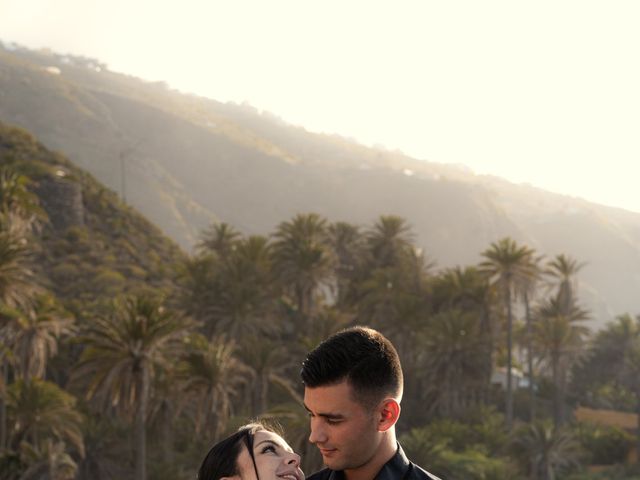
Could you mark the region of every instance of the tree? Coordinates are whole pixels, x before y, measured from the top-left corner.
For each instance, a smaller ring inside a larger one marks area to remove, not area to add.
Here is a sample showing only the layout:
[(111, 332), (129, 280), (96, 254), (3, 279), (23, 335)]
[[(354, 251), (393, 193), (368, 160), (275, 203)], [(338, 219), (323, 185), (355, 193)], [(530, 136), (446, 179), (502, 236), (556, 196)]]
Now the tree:
[(5, 231), (0, 231), (0, 303), (10, 307), (28, 307), (30, 301), (41, 289), (37, 284), (35, 275), (31, 267), (32, 259), (32, 250), (25, 238)]
[(29, 179), (10, 168), (11, 167), (0, 167), (0, 230), (23, 236), (27, 234), (47, 219), (47, 214), (40, 208), (38, 196), (29, 190)]
[(145, 429), (151, 384), (156, 368), (166, 367), (168, 362), (177, 355), (181, 346), (180, 340), (189, 325), (182, 317), (165, 309), (160, 298), (147, 295), (130, 296), (115, 302), (111, 315), (96, 319), (79, 340), (86, 345), (75, 373), (76, 377), (88, 379), (87, 399), (97, 398), (105, 405), (112, 405), (124, 413), (134, 415), (134, 441), (136, 453), (136, 480), (146, 480), (146, 436)]
[(493, 365), (493, 357), (495, 328), (493, 324), (496, 290), (489, 283), (485, 274), (475, 267), (456, 267), (444, 271), (433, 280), (433, 298), (434, 312), (446, 312), (452, 310), (456, 310), (474, 315), (479, 321), (478, 341), (482, 343), (482, 355), (480, 360), (482, 367), (480, 375), (485, 390), (484, 394), (485, 402), (488, 398)]
[(540, 355), (546, 360), (551, 369), (554, 388), (554, 423), (556, 427), (562, 424), (564, 420), (564, 404), (566, 385), (566, 378), (569, 367), (570, 361), (578, 356), (584, 343), (585, 338), (590, 331), (587, 327), (578, 323), (588, 319), (587, 312), (573, 305), (566, 312), (560, 298), (552, 298), (538, 307), (536, 315), (536, 321), (533, 333), (534, 342)]
[[(41, 289), (36, 284), (34, 275), (30, 266), (31, 260), (31, 249), (26, 239), (22, 236), (10, 231), (0, 230), (0, 309), (30, 308), (30, 303), (33, 297)], [(6, 445), (7, 437), (7, 426), (5, 396), (5, 387), (8, 381), (8, 366), (7, 357), (10, 352), (8, 348), (10, 332), (8, 318), (7, 316), (0, 315), (0, 343), (5, 346), (0, 351), (0, 448)]]
[(567, 255), (561, 254), (548, 262), (547, 267), (544, 273), (551, 278), (551, 284), (557, 287), (556, 295), (560, 306), (564, 312), (568, 312), (576, 301), (576, 287), (575, 285), (577, 273), (585, 266), (585, 263), (581, 263)]
[(7, 331), (8, 343), (12, 351), (17, 374), (27, 382), (32, 378), (43, 378), (46, 370), (47, 361), (57, 353), (59, 340), (64, 336), (68, 336), (74, 331), (73, 326), (74, 320), (56, 304), (55, 299), (50, 295), (42, 295), (37, 297), (33, 306), (26, 311), (18, 309), (5, 309), (3, 313), (8, 319)]
[(507, 237), (491, 244), (490, 248), (481, 253), (487, 259), (481, 263), (481, 269), (495, 282), (502, 297), (507, 314), (507, 384), (506, 417), (507, 427), (511, 429), (513, 418), (512, 354), (513, 344), (513, 324), (512, 301), (516, 284), (520, 278), (525, 277), (531, 264), (530, 260), (534, 251), (525, 246), (520, 246), (512, 239)]
[(64, 443), (59, 441), (55, 442), (48, 438), (41, 446), (37, 447), (24, 443), (21, 446), (20, 456), (26, 468), (18, 480), (74, 480), (76, 477), (77, 465), (67, 451)]
[(255, 418), (267, 412), (270, 386), (274, 384), (279, 385), (289, 392), (294, 392), (295, 388), (287, 374), (287, 369), (291, 367), (293, 363), (290, 354), (285, 347), (279, 340), (253, 334), (247, 334), (243, 340), (240, 355), (241, 360), (251, 371), (251, 377), (248, 383), (247, 393), (251, 403), (250, 408), (251, 416)]
[(480, 324), (473, 313), (454, 309), (441, 312), (430, 319), (428, 327), (420, 336), (419, 350), (422, 354), (421, 370), (426, 374), (426, 387), (436, 398), (436, 407), (441, 415), (452, 417), (459, 417), (467, 410), (476, 403), (480, 392), (484, 391), (483, 364), (484, 344), (480, 331)]
[(12, 427), (10, 433), (10, 445), (14, 450), (18, 448), (22, 442), (27, 442), (37, 448), (47, 439), (51, 439), (71, 443), (82, 457), (84, 453), (84, 445), (81, 430), (82, 417), (75, 409), (76, 399), (53, 383), (38, 379), (34, 379), (28, 382), (20, 379), (10, 385), (8, 389), (8, 412)]
[(531, 422), (535, 419), (535, 405), (533, 355), (533, 325), (531, 307), (531, 301), (536, 293), (536, 288), (541, 276), (542, 272), (539, 265), (543, 257), (535, 257), (531, 256), (529, 259), (529, 265), (524, 268), (523, 273), (517, 280), (516, 285), (516, 293), (523, 299), (525, 310), (526, 332), (526, 341), (527, 371), (529, 380), (528, 384), (529, 396), (529, 418)]
[(194, 406), (195, 410), (194, 419), (196, 434), (204, 429), (210, 433), (211, 438), (216, 440), (224, 430), (227, 421), (231, 415), (232, 409), (232, 400), (236, 395), (250, 373), (247, 367), (238, 360), (235, 355), (236, 344), (232, 341), (228, 341), (223, 337), (216, 337), (209, 341), (203, 336), (195, 333), (186, 339), (184, 360), (180, 365), (178, 374), (181, 379), (181, 388), (185, 395), (185, 402)]
[(554, 480), (559, 474), (579, 465), (581, 454), (580, 446), (568, 429), (556, 428), (548, 422), (538, 421), (523, 425), (514, 431), (511, 448), (526, 474), (533, 480)]
[(413, 235), (409, 224), (402, 217), (391, 215), (382, 215), (367, 233), (367, 241), (370, 254), (370, 258), (376, 268), (383, 268), (398, 265), (403, 259), (407, 253), (413, 250)]
[(312, 322), (311, 318), (315, 313), (315, 297), (320, 294), (321, 287), (329, 285), (333, 273), (334, 255), (328, 240), (327, 221), (316, 213), (296, 215), (291, 221), (280, 223), (274, 235), (274, 266), (276, 274), (284, 286), (285, 290), (292, 296), (298, 314), (305, 323), (307, 334), (311, 334)]
[(635, 400), (635, 409), (638, 414), (638, 422), (636, 438), (636, 451), (640, 455), (640, 316), (633, 317), (628, 314), (618, 316), (614, 321), (608, 323), (606, 327), (597, 333), (592, 342), (589, 350), (575, 370), (577, 379), (575, 389), (580, 390), (587, 390), (581, 394), (588, 399), (593, 396), (592, 392), (597, 391), (602, 386), (608, 386), (617, 393), (630, 392), (631, 398)]
[(278, 290), (274, 281), (272, 255), (270, 246), (266, 237), (260, 236), (251, 236), (238, 242), (235, 249), (219, 264), (216, 273), (216, 294), (210, 307), (212, 315), (216, 322), (213, 332), (217, 334), (227, 333), (231, 338), (238, 339), (245, 331), (272, 332), (276, 329), (276, 323), (273, 319), (274, 299)]
[(363, 269), (366, 262), (366, 250), (365, 237), (357, 226), (344, 222), (337, 222), (329, 225), (329, 241), (334, 252), (336, 259), (334, 270), (337, 291), (336, 294), (336, 305), (341, 306), (346, 306), (355, 301), (356, 289), (359, 278), (363, 273)]
[(234, 250), (241, 236), (231, 225), (224, 223), (215, 223), (202, 233), (201, 239), (197, 245), (197, 249), (203, 253), (212, 253), (216, 255), (220, 258), (224, 258)]

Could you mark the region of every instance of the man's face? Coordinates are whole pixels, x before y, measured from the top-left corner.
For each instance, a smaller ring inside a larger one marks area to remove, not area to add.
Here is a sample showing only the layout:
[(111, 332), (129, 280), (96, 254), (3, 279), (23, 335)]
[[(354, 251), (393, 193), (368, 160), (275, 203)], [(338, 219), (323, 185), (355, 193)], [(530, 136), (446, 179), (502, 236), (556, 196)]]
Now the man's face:
[(304, 404), (309, 413), (311, 430), (309, 441), (317, 446), (322, 454), (325, 465), (333, 470), (348, 470), (360, 468), (371, 462), (375, 458), (381, 443), (382, 435), (378, 430), (378, 421), (375, 409), (371, 410), (366, 409), (362, 404), (355, 401), (351, 385), (346, 380), (337, 384), (312, 388), (305, 387)]

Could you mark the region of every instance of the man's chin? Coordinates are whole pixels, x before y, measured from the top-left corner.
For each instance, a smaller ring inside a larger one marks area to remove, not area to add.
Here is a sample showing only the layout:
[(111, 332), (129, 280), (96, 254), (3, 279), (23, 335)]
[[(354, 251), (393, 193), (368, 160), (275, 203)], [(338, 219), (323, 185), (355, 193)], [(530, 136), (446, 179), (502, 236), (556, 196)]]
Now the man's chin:
[(343, 470), (344, 468), (343, 462), (340, 457), (338, 450), (332, 449), (322, 449), (321, 447), (320, 452), (325, 466), (333, 470)]

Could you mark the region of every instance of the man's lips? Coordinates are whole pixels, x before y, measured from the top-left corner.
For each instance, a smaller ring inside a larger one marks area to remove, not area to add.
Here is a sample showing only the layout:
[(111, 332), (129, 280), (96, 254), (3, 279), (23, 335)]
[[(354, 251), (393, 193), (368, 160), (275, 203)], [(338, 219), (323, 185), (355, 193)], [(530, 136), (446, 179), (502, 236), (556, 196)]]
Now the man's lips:
[(322, 455), (325, 456), (329, 456), (338, 451), (334, 448), (327, 448), (319, 447), (319, 449)]

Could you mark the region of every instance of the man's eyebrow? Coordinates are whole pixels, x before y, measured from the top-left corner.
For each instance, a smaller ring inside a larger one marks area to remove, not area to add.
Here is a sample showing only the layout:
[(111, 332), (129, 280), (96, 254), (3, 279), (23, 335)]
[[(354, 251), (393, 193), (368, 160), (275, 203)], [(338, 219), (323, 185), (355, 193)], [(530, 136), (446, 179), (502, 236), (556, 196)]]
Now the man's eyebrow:
[[(341, 419), (345, 417), (341, 414), (333, 413), (316, 413), (318, 414), (313, 414), (321, 417), (331, 419)], [(307, 406), (303, 403), (304, 408), (310, 413), (313, 413)]]

